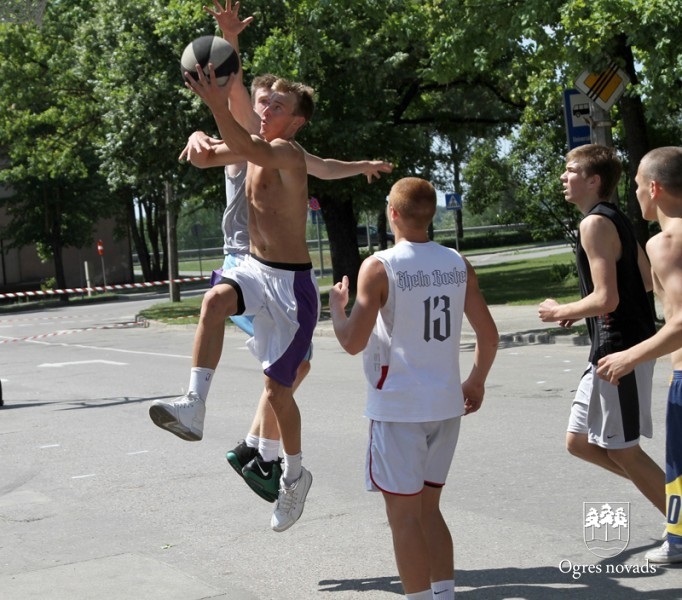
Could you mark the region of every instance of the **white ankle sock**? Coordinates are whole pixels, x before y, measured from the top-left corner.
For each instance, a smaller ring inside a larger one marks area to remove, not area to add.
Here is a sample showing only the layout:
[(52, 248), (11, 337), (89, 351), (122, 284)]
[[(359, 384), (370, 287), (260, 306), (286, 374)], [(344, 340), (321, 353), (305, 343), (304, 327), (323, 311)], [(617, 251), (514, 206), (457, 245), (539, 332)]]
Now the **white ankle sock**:
[(454, 580), (442, 580), (444, 581), (432, 582), (431, 585), (431, 589), (434, 594), (434, 598), (437, 596), (439, 600), (454, 600), (455, 593), (454, 586)]
[(279, 456), (279, 450), (280, 444), (279, 440), (272, 440), (264, 438), (259, 438), (258, 448), (261, 456), (265, 462), (269, 462), (277, 460)]
[(212, 376), (215, 371), (207, 368), (193, 367), (191, 370), (188, 391), (192, 391), (205, 401), (209, 392)]
[(245, 438), (245, 443), (247, 447), (252, 448), (258, 448), (259, 446), (259, 442), (260, 438), (249, 433)]
[(423, 591), (409, 594), (406, 594), (405, 597), (409, 600), (433, 600), (432, 589), (428, 589)]
[(302, 457), (302, 453), (299, 453), (295, 455), (288, 455), (284, 452), (284, 463), (283, 476), (284, 484), (288, 487), (297, 481), (301, 477)]

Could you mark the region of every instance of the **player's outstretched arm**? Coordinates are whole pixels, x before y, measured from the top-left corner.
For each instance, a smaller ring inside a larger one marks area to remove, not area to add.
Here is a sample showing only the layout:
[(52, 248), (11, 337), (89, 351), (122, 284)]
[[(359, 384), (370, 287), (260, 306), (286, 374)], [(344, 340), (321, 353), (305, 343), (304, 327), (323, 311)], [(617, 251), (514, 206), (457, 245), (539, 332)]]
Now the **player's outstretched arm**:
[(382, 173), (387, 174), (391, 173), (393, 169), (393, 164), (379, 160), (343, 161), (332, 159), (324, 159), (306, 152), (306, 166), (309, 174), (319, 179), (328, 180), (347, 178), (362, 174), (366, 176), (369, 184), (375, 179), (379, 179)]
[[(240, 6), (239, 1), (232, 4), (231, 0), (226, 0), (224, 9), (219, 0), (213, 0), (215, 11), (204, 5), (203, 10), (213, 16), (220, 29), (224, 39), (232, 45), (235, 51), (239, 56), (239, 47), (238, 36), (253, 20), (252, 15), (240, 21), (238, 14)], [(243, 72), (240, 59), (238, 71), (231, 89), (229, 99), (231, 111), (238, 123), (251, 133), (258, 133), (260, 120), (254, 111), (248, 89), (243, 82)]]

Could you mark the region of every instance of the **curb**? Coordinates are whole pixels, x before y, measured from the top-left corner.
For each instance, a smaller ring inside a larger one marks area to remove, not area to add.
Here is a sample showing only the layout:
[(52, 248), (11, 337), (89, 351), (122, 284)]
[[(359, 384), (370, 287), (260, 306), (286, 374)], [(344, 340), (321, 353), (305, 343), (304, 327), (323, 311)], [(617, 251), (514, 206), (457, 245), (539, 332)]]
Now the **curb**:
[[(521, 346), (528, 345), (550, 345), (554, 344), (580, 346), (586, 346), (590, 344), (589, 336), (566, 333), (566, 335), (556, 335), (542, 330), (532, 331), (505, 333), (500, 333), (499, 347)], [(319, 320), (312, 337), (334, 337), (333, 325), (330, 319)], [(145, 319), (144, 327), (176, 327), (188, 329), (196, 329), (196, 324), (178, 325)], [(475, 342), (475, 336), (469, 332), (463, 332), (461, 336), (461, 347), (473, 346)]]

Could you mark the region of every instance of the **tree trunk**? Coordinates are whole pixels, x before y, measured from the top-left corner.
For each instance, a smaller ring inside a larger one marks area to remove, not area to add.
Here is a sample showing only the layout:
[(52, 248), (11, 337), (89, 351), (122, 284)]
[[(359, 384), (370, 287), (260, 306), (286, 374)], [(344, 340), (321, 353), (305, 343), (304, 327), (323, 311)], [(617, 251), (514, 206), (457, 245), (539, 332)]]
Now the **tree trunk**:
[(329, 239), (333, 277), (333, 283), (340, 282), (344, 275), (348, 275), (351, 295), (355, 293), (360, 262), (360, 257), (355, 233), (356, 221), (351, 200), (342, 201), (321, 195), (318, 196)]
[(385, 210), (378, 212), (377, 223), (377, 230), (379, 241), (379, 245), (380, 249), (386, 249), (388, 246), (387, 232), (389, 228), (387, 221), (387, 215)]
[[(626, 177), (627, 203), (627, 213), (635, 227), (638, 240), (643, 247), (649, 237), (647, 221), (643, 219), (636, 195), (635, 177), (640, 160), (650, 150), (648, 131), (641, 97), (632, 93), (626, 93), (619, 102), (619, 106), (624, 127), (626, 148), (628, 157)], [(617, 49), (618, 57), (624, 64), (624, 69), (630, 79), (632, 85), (636, 85), (638, 81), (631, 47), (627, 43), (626, 37), (622, 35), (617, 38)]]
[(126, 210), (129, 229), (133, 244), (137, 254), (139, 263), (142, 270), (143, 280), (146, 282), (153, 281), (149, 253), (140, 230), (142, 227), (141, 222), (136, 217), (133, 197), (131, 195), (126, 201)]
[[(61, 190), (58, 186), (51, 192), (47, 185), (43, 185), (44, 203), (46, 210), (46, 226), (49, 233), (50, 245), (54, 268), (56, 289), (66, 289), (66, 278), (63, 260), (63, 245), (61, 235), (62, 218), (61, 209)], [(59, 298), (63, 301), (69, 301), (69, 294), (62, 294)], [(55, 199), (52, 203), (48, 198), (51, 193), (55, 195)]]

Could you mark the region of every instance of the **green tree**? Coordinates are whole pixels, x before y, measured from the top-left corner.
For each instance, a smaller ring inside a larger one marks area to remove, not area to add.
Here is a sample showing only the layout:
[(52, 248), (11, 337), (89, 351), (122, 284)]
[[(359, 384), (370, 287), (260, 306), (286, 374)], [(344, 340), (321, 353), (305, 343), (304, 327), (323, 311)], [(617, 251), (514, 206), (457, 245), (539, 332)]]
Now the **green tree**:
[(73, 24), (83, 18), (90, 3), (85, 1), (67, 3), (55, 1), (48, 6), (41, 30), (31, 23), (19, 24), (0, 23), (0, 124), (0, 149), (7, 158), (7, 168), (0, 170), (0, 182), (12, 188), (16, 194), (1, 201), (10, 219), (2, 234), (12, 248), (35, 244), (41, 257), (53, 260), (57, 287), (66, 288), (62, 252), (65, 247), (82, 247), (92, 243), (93, 225), (100, 218), (111, 216), (117, 209), (109, 202), (93, 144), (101, 121), (95, 109), (92, 84), (79, 75)]
[(196, 185), (196, 178), (187, 177), (187, 167), (176, 160), (192, 125), (197, 126), (202, 122), (198, 106), (184, 86), (179, 64), (179, 57), (184, 46), (202, 32), (196, 24), (201, 16), (201, 7), (195, 3), (180, 4), (184, 9), (192, 5), (192, 12), (186, 12), (173, 30), (163, 27), (170, 14), (177, 14), (176, 6), (171, 3), (168, 7), (117, 0), (110, 2), (97, 0), (92, 18), (80, 26), (79, 42), (83, 50), (82, 64), (94, 81), (94, 88), (104, 127), (104, 134), (98, 141), (98, 155), (109, 186), (125, 203), (128, 224), (145, 279), (150, 280), (168, 277), (169, 261), (178, 259), (167, 255), (167, 236), (174, 232), (181, 206)]

